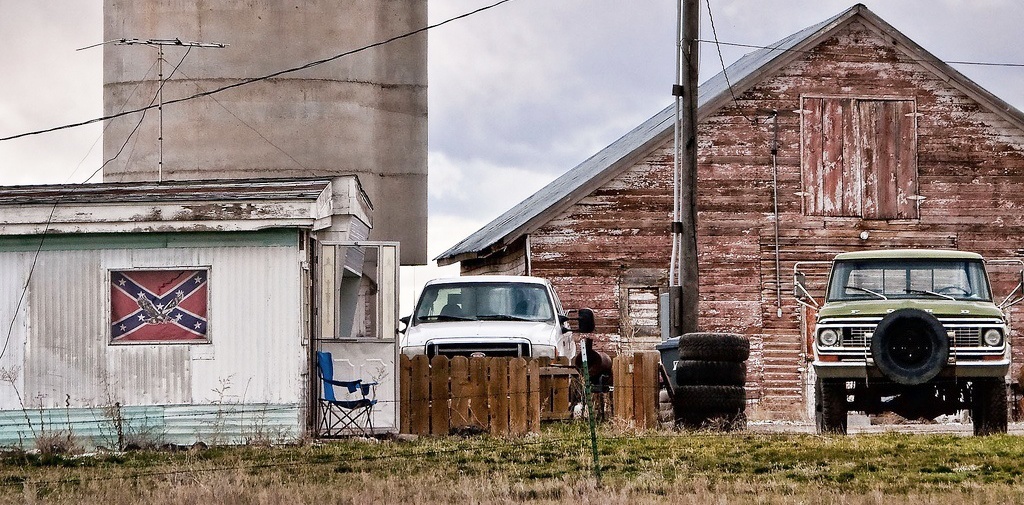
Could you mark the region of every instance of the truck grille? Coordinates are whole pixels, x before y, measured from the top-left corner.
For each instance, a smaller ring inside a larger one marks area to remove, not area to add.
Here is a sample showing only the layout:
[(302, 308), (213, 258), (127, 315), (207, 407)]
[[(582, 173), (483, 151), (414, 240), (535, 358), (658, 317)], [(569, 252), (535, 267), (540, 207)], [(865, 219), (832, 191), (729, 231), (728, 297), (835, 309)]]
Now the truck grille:
[[(947, 326), (947, 331), (951, 333), (952, 339), (950, 343), (951, 347), (978, 347), (982, 345), (982, 332), (980, 327), (957, 327), (950, 329)], [(845, 328), (843, 332), (842, 343), (842, 347), (869, 347), (872, 335), (874, 331), (874, 326), (859, 326)]]
[(427, 356), (431, 357), (438, 355), (449, 357), (460, 356), (470, 356), (476, 354), (481, 354), (491, 357), (531, 357), (531, 348), (529, 343), (516, 342), (486, 343), (471, 342), (472, 343), (429, 343), (426, 347)]

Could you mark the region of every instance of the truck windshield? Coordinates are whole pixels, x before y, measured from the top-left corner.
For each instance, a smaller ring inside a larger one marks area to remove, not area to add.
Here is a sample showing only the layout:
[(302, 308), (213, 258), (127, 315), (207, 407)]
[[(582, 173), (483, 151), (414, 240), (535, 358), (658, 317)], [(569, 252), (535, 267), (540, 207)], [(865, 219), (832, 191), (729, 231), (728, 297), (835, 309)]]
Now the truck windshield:
[(868, 259), (863, 260), (837, 261), (834, 266), (828, 289), (828, 301), (879, 299), (899, 299), (928, 297), (938, 299), (991, 301), (991, 293), (982, 261), (966, 260), (919, 259), (902, 259), (892, 260)]
[(538, 284), (516, 283), (488, 283), (477, 282), (473, 283), (438, 284), (425, 286), (415, 312), (413, 323), (462, 320), (550, 321), (554, 320), (554, 315), (546, 287)]

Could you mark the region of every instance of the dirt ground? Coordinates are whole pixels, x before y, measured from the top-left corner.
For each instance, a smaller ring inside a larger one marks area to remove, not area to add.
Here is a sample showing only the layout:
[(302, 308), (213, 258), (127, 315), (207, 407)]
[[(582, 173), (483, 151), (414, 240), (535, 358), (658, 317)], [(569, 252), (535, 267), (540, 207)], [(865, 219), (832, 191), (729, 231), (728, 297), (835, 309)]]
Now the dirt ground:
[[(973, 435), (973, 428), (969, 419), (961, 420), (953, 418), (941, 419), (935, 422), (912, 422), (900, 420), (896, 422), (886, 419), (871, 419), (866, 416), (858, 414), (851, 414), (848, 423), (848, 434), (880, 433), (891, 432), (929, 434), (961, 434), (967, 436)], [(813, 422), (795, 421), (749, 421), (746, 430), (757, 433), (815, 433), (815, 428)], [(1008, 427), (1008, 433), (1015, 435), (1024, 435), (1024, 423), (1010, 423)]]

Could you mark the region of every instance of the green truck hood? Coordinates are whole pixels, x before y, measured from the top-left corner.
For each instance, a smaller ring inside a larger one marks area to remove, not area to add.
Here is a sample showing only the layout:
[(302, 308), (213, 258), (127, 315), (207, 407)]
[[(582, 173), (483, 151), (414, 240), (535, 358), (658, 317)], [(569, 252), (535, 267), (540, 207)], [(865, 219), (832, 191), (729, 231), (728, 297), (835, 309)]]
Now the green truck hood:
[(893, 299), (889, 300), (865, 300), (830, 302), (821, 307), (818, 312), (818, 317), (878, 316), (883, 317), (889, 312), (900, 309), (909, 308), (927, 311), (936, 316), (979, 317), (994, 317), (1003, 318), (1004, 314), (996, 305), (991, 302), (927, 299)]

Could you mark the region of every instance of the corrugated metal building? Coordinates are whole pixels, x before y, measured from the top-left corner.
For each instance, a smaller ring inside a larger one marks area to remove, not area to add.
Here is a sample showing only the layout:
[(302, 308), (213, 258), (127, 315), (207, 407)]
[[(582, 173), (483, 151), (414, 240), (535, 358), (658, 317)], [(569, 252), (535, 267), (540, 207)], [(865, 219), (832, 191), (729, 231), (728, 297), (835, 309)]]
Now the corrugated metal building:
[[(0, 445), (23, 444), (45, 433), (71, 433), (84, 445), (123, 446), (130, 443), (240, 442), (249, 439), (291, 439), (308, 433), (317, 420), (314, 350), (336, 350), (339, 378), (375, 375), (381, 382), (375, 424), (385, 431), (397, 426), (393, 372), (398, 246), (365, 242), (373, 211), (355, 176), (331, 178), (0, 187), (0, 320), (4, 323), (0, 353)], [(353, 280), (356, 285), (374, 284), (373, 296), (344, 287)], [(373, 349), (371, 362), (354, 360), (367, 345)], [(330, 306), (330, 313), (315, 312), (315, 306)], [(323, 269), (321, 258), (330, 258), (330, 270)], [(338, 256), (345, 259), (340, 268), (334, 266)]]
[[(934, 56), (860, 4), (842, 13), (749, 54), (700, 86), (698, 96), (698, 256), (700, 275), (699, 326), (706, 331), (739, 332), (750, 336), (753, 348), (748, 368), (748, 397), (764, 404), (763, 416), (799, 416), (809, 398), (806, 337), (801, 333), (811, 318), (792, 298), (792, 271), (796, 261), (829, 260), (838, 252), (872, 248), (932, 247), (971, 250), (993, 259), (1021, 254), (1024, 221), (1017, 209), (1024, 205), (1024, 115)], [(598, 347), (617, 353), (651, 347), (661, 339), (654, 313), (656, 295), (667, 286), (671, 243), (674, 108), (670, 106), (439, 256), (440, 265), (461, 262), (462, 274), (525, 273), (550, 278), (568, 306), (592, 306), (597, 317)], [(995, 293), (1008, 293), (1017, 279), (995, 276)]]

